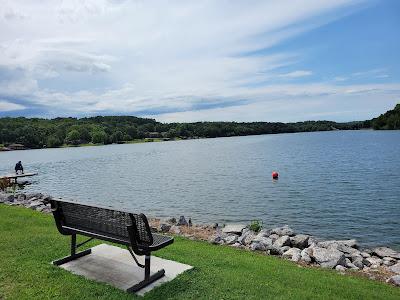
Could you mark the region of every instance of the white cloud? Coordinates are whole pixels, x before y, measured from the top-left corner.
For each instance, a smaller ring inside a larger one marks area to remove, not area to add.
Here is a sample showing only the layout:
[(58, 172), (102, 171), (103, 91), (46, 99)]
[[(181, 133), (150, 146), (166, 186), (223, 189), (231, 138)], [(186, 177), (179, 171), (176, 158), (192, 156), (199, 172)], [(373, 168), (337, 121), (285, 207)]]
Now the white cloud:
[(288, 78), (296, 78), (309, 76), (313, 74), (313, 72), (312, 71), (304, 70), (299, 70), (295, 71), (283, 74), (280, 74), (279, 77)]
[[(253, 1), (249, 2), (231, 1), (111, 1), (102, 0), (82, 1), (60, 1), (47, 0), (39, 2), (3, 1), (5, 5), (0, 5), (0, 16), (4, 16), (7, 11), (17, 12), (27, 17), (10, 19), (0, 18), (0, 96), (23, 97), (26, 102), (30, 102), (54, 114), (124, 113), (158, 111), (174, 112), (159, 116), (165, 121), (186, 120), (191, 116), (195, 119), (215, 119), (229, 117), (233, 119), (266, 120), (268, 111), (279, 103), (283, 107), (293, 107), (293, 102), (298, 100), (305, 109), (307, 97), (312, 102), (317, 97), (331, 101), (336, 94), (356, 98), (361, 93), (381, 96), (397, 86), (351, 86), (345, 87), (318, 83), (293, 85), (283, 84), (313, 74), (312, 70), (294, 68), (294, 64), (301, 60), (301, 53), (270, 53), (265, 50), (277, 45), (290, 38), (341, 16), (361, 1), (355, 0), (321, 1), (317, 0), (299, 1)], [(233, 102), (232, 107), (214, 108), (228, 102)], [(204, 111), (195, 111), (200, 106)]]
[(26, 108), (25, 106), (18, 104), (6, 101), (7, 100), (0, 100), (0, 112), (6, 112), (11, 111), (22, 110)]

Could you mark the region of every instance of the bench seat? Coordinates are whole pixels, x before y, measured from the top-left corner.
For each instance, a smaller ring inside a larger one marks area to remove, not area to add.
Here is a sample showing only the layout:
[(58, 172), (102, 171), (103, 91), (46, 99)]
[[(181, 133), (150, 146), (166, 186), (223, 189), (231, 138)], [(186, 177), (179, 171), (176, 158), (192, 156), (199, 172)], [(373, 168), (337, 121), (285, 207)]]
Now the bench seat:
[[(127, 247), (137, 265), (145, 270), (144, 280), (128, 289), (129, 292), (135, 292), (165, 275), (165, 271), (161, 270), (150, 276), (150, 260), (151, 252), (161, 249), (173, 243), (174, 241), (173, 237), (163, 235), (151, 232), (147, 217), (143, 214), (139, 214), (131, 212), (118, 210), (63, 200), (51, 200), (51, 205), (57, 228), (62, 235), (71, 235), (71, 255), (53, 262), (56, 266), (92, 253), (90, 249), (77, 253), (76, 249), (93, 239), (99, 239), (123, 245)], [(77, 234), (89, 237), (89, 240), (76, 245), (76, 237)], [(145, 255), (145, 265), (140, 264), (135, 255)]]

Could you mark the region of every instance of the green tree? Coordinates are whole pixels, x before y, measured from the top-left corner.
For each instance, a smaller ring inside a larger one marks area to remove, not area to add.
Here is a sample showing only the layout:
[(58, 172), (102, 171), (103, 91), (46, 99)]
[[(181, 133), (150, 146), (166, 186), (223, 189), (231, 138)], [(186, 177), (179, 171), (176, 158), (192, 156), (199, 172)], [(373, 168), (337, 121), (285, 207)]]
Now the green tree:
[(76, 130), (72, 130), (70, 131), (69, 131), (66, 137), (65, 142), (68, 144), (76, 145), (80, 144), (81, 140), (80, 139), (80, 133)]
[(92, 133), (92, 143), (97, 144), (105, 144), (107, 142), (108, 136), (104, 131), (97, 130)]
[(62, 144), (62, 140), (60, 140), (56, 135), (52, 135), (47, 138), (46, 146), (49, 148), (51, 148), (60, 147)]

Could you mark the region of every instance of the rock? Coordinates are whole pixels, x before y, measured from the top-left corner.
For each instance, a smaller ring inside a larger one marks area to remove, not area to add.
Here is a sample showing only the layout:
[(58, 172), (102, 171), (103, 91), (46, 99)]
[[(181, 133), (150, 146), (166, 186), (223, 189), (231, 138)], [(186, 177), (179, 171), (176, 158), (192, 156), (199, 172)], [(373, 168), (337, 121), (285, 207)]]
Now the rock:
[(167, 219), (169, 220), (167, 222), (171, 224), (176, 224), (176, 218), (172, 217), (174, 218)]
[(36, 200), (32, 202), (28, 205), (29, 208), (34, 209), (35, 209), (40, 206), (44, 204), (39, 200)]
[(257, 237), (269, 237), (271, 234), (271, 229), (262, 229), (257, 235)]
[(241, 235), (238, 239), (238, 242), (242, 244), (243, 245), (247, 245), (251, 244), (251, 243), (255, 236), (253, 232), (252, 231), (248, 229), (244, 229)]
[(19, 194), (17, 197), (18, 201), (22, 201), (26, 200), (26, 195), (24, 194)]
[(285, 258), (289, 259), (293, 261), (298, 262), (301, 258), (301, 250), (298, 248), (291, 248), (284, 252), (282, 256)]
[(311, 250), (311, 248), (306, 248), (301, 251), (301, 260), (307, 263), (311, 263), (312, 260), (309, 253)]
[(269, 252), (269, 254), (274, 255), (281, 255), (285, 252), (291, 248), (289, 246), (279, 247), (278, 247), (274, 245), (271, 246), (267, 248)]
[(361, 256), (357, 257), (352, 260), (352, 262), (357, 268), (362, 269), (364, 267), (363, 260), (364, 258)]
[(311, 236), (310, 236), (308, 240), (308, 244), (307, 248), (309, 247), (313, 247), (317, 245), (318, 242), (316, 238)]
[(338, 271), (341, 272), (345, 272), (346, 271), (346, 267), (345, 267), (341, 265), (338, 265), (334, 268)]
[(226, 244), (230, 245), (236, 243), (238, 239), (238, 236), (236, 234), (232, 234), (230, 235), (229, 235), (223, 239)]
[(308, 245), (309, 235), (306, 235), (300, 234), (290, 238), (291, 244), (292, 246), (297, 248), (302, 249), (306, 248)]
[(179, 226), (187, 226), (188, 224), (184, 216), (180, 216), (179, 220), (177, 224)]
[(367, 258), (371, 256), (368, 252), (363, 251), (363, 252), (360, 253), (363, 258)]
[(269, 247), (273, 245), (273, 241), (270, 238), (266, 237), (258, 237), (258, 236), (251, 242), (255, 243), (259, 243), (262, 244), (265, 248)]
[(276, 234), (280, 236), (285, 236), (285, 235), (289, 236), (293, 236), (295, 234), (293, 230), (287, 225), (285, 225), (285, 226), (272, 229), (271, 232), (272, 234)]
[(180, 228), (178, 226), (175, 225), (171, 226), (170, 231), (170, 232), (176, 234), (180, 234), (181, 232)]
[(386, 266), (391, 266), (396, 264), (397, 260), (391, 257), (384, 257), (382, 260), (382, 264)]
[(364, 264), (365, 265), (371, 268), (376, 268), (381, 265), (382, 261), (383, 260), (378, 257), (370, 256), (372, 257), (364, 258), (363, 262)]
[(281, 237), (276, 240), (276, 241), (272, 244), (276, 247), (280, 248), (284, 246), (290, 246), (290, 237), (287, 235), (285, 235)]
[(7, 200), (4, 202), (12, 202), (10, 203), (14, 202), (14, 195), (8, 195), (5, 200)]
[(209, 238), (208, 241), (213, 244), (222, 244), (223, 242), (223, 240), (220, 235), (216, 234), (218, 235), (214, 235)]
[(27, 194), (26, 197), (27, 195), (27, 200), (32, 200), (33, 202), (33, 198), (39, 199), (43, 197), (43, 194), (39, 193), (35, 193), (31, 194)]
[(253, 251), (257, 250), (261, 251), (265, 251), (266, 249), (265, 245), (262, 244), (258, 242), (253, 242), (252, 244), (251, 242), (250, 249)]
[(400, 274), (400, 262), (398, 262), (398, 263), (394, 265), (389, 267), (388, 269), (393, 272), (397, 274)]
[(377, 256), (382, 258), (385, 257), (391, 257), (396, 259), (400, 259), (400, 253), (397, 252), (390, 248), (386, 247), (380, 247), (373, 249), (372, 254), (376, 255)]
[(342, 245), (353, 248), (358, 248), (358, 244), (356, 240), (355, 239), (351, 239), (349, 240), (332, 240), (328, 241), (318, 242), (318, 247), (326, 248), (330, 247), (334, 247), (337, 248), (336, 244), (338, 245)]
[(34, 209), (37, 211), (41, 212), (47, 207), (45, 205), (41, 205), (39, 206), (38, 206)]
[(386, 281), (389, 283), (391, 283), (397, 286), (400, 286), (400, 275), (396, 275), (391, 277)]
[(242, 248), (243, 246), (239, 243), (237, 242), (233, 244), (230, 246), (237, 248)]
[(52, 199), (52, 197), (48, 195), (44, 196), (43, 195), (42, 202), (45, 204), (51, 203), (50, 202)]
[(274, 243), (280, 236), (276, 234), (272, 234), (268, 237), (273, 240)]
[(227, 224), (222, 230), (222, 232), (227, 233), (232, 233), (239, 234), (239, 236), (246, 227), (246, 225), (240, 224)]
[(333, 268), (337, 266), (338, 265), (343, 265), (345, 262), (345, 257), (343, 253), (337, 249), (331, 248), (328, 249), (319, 247), (313, 247), (311, 251), (310, 252), (311, 256), (321, 267), (328, 268)]
[(170, 231), (171, 227), (171, 225), (170, 224), (162, 223), (161, 223), (159, 227), (159, 231), (165, 233)]

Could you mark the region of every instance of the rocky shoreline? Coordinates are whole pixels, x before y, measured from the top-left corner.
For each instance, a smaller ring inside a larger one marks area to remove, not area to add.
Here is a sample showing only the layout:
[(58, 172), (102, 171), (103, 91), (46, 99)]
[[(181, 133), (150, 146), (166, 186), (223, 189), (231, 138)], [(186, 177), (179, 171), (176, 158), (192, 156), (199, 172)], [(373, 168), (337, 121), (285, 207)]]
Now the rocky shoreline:
[[(306, 234), (297, 234), (288, 225), (269, 229), (263, 228), (257, 232), (251, 230), (249, 225), (241, 224), (231, 224), (221, 227), (217, 224), (211, 225), (195, 225), (181, 216), (178, 221), (174, 217), (168, 220), (150, 219), (150, 224), (153, 229), (160, 232), (183, 236), (195, 240), (204, 240), (213, 244), (229, 246), (250, 251), (255, 251), (268, 255), (275, 255), (292, 261), (302, 266), (318, 267), (334, 269), (341, 273), (367, 276), (372, 279), (384, 281), (400, 287), (400, 253), (387, 247), (379, 247), (372, 249), (361, 249), (357, 241), (353, 239), (345, 240), (331, 240), (325, 241)], [(21, 206), (45, 213), (51, 213), (50, 203), (51, 196), (38, 193), (26, 194), (22, 193), (12, 194), (0, 192), (0, 203), (15, 206)]]

